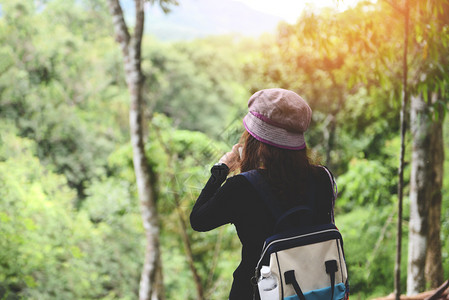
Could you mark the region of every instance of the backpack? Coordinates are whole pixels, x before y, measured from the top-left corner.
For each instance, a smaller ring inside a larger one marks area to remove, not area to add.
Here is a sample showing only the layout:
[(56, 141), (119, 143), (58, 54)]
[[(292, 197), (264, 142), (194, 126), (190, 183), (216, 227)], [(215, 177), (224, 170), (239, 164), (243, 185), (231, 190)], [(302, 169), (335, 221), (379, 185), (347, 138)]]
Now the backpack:
[[(348, 299), (349, 293), (348, 275), (343, 248), (343, 239), (333, 220), (333, 212), (331, 212), (332, 223), (312, 226), (306, 224), (299, 227), (293, 227), (285, 226), (290, 218), (297, 215), (304, 216), (313, 211), (314, 205), (314, 196), (316, 187), (314, 182), (310, 182), (307, 197), (307, 205), (300, 205), (285, 212), (280, 209), (270, 188), (262, 176), (255, 169), (247, 172), (242, 173), (255, 188), (268, 207), (275, 218), (276, 222), (274, 233), (266, 239), (258, 262), (256, 266), (254, 280), (260, 279), (262, 266), (269, 266), (271, 273), (278, 279), (279, 295), (277, 299), (288, 300), (333, 300)], [(335, 182), (330, 172), (324, 168), (328, 174), (334, 189)]]

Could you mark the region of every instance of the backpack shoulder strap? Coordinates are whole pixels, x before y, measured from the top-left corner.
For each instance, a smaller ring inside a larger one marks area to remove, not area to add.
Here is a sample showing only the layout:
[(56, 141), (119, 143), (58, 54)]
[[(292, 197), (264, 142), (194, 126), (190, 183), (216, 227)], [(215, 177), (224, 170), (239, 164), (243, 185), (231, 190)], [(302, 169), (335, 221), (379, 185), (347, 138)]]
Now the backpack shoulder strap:
[(247, 172), (241, 173), (255, 188), (259, 194), (270, 210), (272, 214), (275, 218), (276, 222), (274, 229), (276, 231), (280, 224), (291, 215), (296, 213), (303, 212), (313, 212), (314, 203), (315, 189), (315, 185), (313, 181), (308, 190), (307, 197), (307, 205), (302, 205), (296, 206), (284, 212), (278, 204), (271, 188), (269, 184), (265, 180), (261, 174), (256, 170), (251, 170)]
[(281, 209), (274, 200), (274, 196), (271, 187), (267, 184), (263, 177), (259, 174), (257, 170), (251, 170), (240, 174), (244, 176), (251, 184), (255, 188), (259, 195), (263, 200), (268, 207), (277, 221), (283, 214)]
[(329, 177), (331, 183), (333, 196), (332, 200), (331, 213), (331, 221), (334, 225), (335, 224), (334, 215), (334, 210), (336, 199), (338, 194), (338, 190), (336, 182), (334, 177), (330, 170), (325, 166), (319, 166), (321, 167), (325, 170)]

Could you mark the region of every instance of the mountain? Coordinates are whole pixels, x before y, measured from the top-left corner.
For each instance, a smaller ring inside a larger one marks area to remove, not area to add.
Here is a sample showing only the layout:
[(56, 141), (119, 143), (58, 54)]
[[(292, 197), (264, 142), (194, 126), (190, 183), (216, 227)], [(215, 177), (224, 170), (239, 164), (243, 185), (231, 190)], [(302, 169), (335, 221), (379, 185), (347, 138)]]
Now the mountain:
[(146, 19), (146, 32), (157, 37), (158, 39), (167, 41), (191, 39), (203, 37), (210, 35), (217, 35), (233, 33), (237, 33), (248, 36), (257, 36), (265, 32), (273, 32), (278, 24), (282, 19), (279, 17), (257, 11), (240, 2), (231, 0), (179, 0), (179, 6), (171, 6), (171, 12), (165, 15), (157, 5), (150, 7)]

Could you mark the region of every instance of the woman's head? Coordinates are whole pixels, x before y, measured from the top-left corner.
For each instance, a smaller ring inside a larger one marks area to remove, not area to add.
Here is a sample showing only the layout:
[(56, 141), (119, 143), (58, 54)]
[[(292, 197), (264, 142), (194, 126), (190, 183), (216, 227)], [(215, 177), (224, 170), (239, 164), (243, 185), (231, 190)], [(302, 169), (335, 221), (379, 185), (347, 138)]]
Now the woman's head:
[(306, 101), (292, 91), (281, 89), (266, 89), (255, 93), (249, 100), (248, 105), (249, 111), (243, 121), (246, 130), (243, 134), (240, 142), (243, 146), (243, 154), (240, 163), (240, 171), (244, 172), (249, 170), (261, 168), (265, 170), (266, 177), (278, 191), (285, 200), (296, 194), (306, 190), (306, 180), (311, 169), (304, 137), (304, 133), (310, 124), (312, 111)]
[(308, 129), (311, 119), (312, 111), (306, 101), (293, 91), (278, 88), (261, 90), (255, 93), (251, 96), (248, 102), (249, 113), (244, 117), (243, 122), (246, 129), (254, 138), (266, 144), (279, 148), (293, 150), (300, 150), (305, 148), (304, 132)]

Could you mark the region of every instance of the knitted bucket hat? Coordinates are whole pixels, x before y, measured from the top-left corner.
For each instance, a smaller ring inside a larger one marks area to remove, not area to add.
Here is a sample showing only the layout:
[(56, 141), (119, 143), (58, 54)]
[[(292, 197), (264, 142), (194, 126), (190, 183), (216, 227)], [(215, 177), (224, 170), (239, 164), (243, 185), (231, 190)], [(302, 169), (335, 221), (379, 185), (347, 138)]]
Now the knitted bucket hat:
[(277, 88), (261, 90), (253, 94), (248, 101), (248, 114), (244, 117), (243, 122), (246, 129), (253, 137), (262, 142), (280, 148), (294, 150), (304, 149), (306, 145), (304, 136), (304, 132), (308, 129), (311, 119), (312, 111), (305, 100), (293, 91)]

